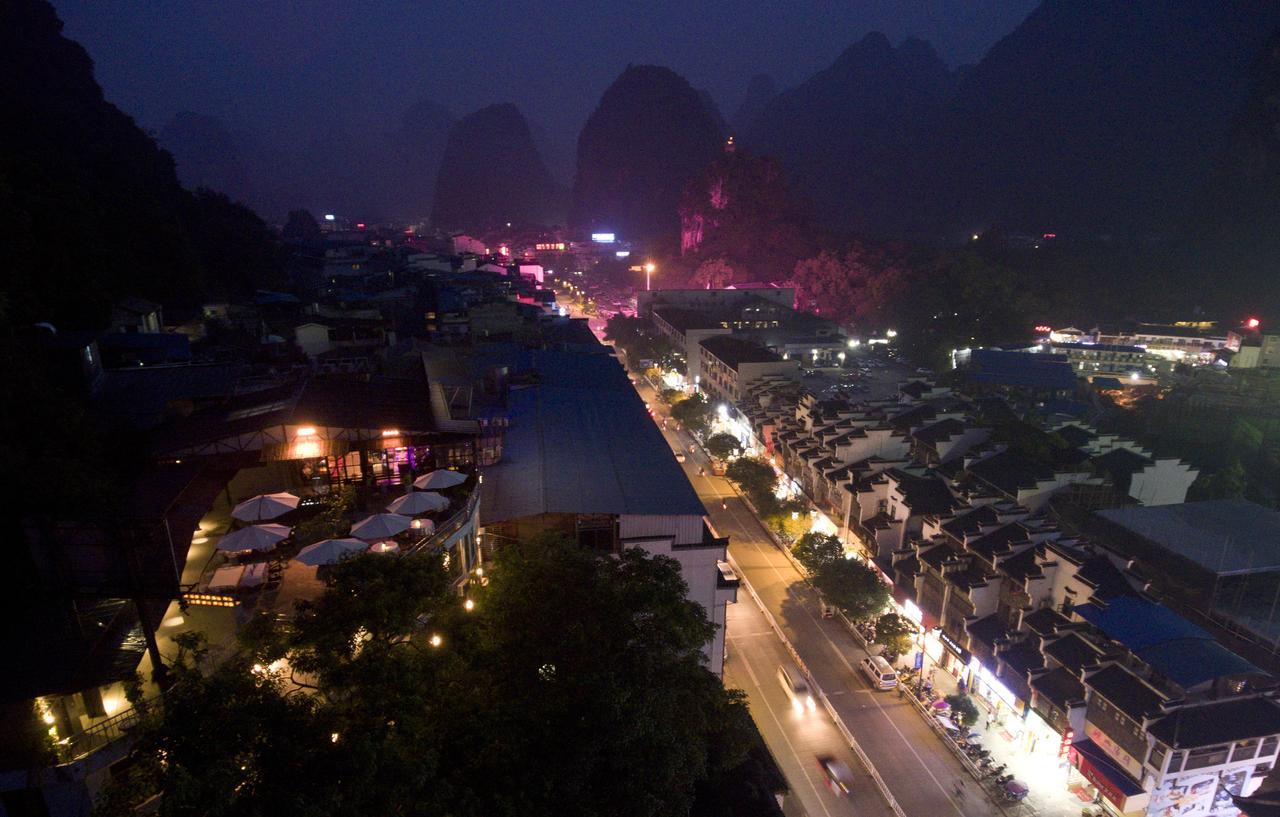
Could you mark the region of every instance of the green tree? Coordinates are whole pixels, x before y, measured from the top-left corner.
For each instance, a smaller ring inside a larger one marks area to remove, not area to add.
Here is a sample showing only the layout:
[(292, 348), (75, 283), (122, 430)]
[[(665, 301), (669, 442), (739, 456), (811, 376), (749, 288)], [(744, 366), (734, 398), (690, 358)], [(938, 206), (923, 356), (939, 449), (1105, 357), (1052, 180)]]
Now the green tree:
[(736, 437), (729, 433), (721, 432), (712, 435), (705, 441), (704, 446), (708, 452), (714, 457), (721, 460), (727, 460), (740, 454), (744, 448)]
[(1238, 460), (1234, 460), (1214, 474), (1201, 474), (1188, 491), (1188, 500), (1237, 499), (1244, 497), (1247, 482), (1245, 469)]
[(710, 427), (712, 412), (711, 406), (703, 394), (698, 393), (672, 406), (671, 411), (672, 418), (679, 422), (686, 428), (698, 435), (704, 434)]
[(293, 534), (295, 543), (300, 546), (305, 546), (327, 538), (341, 537), (346, 535), (350, 528), (349, 514), (355, 503), (356, 496), (353, 486), (344, 485), (333, 489), (323, 497), (320, 510), (294, 527)]
[(735, 483), (752, 501), (760, 512), (765, 513), (758, 500), (765, 496), (772, 498), (777, 477), (772, 466), (762, 459), (741, 457), (729, 463), (726, 469), (726, 477)]
[(163, 811), (185, 814), (520, 814), (538, 817), (575, 813), (647, 816), (714, 812), (696, 804), (749, 774), (749, 790), (774, 791), (777, 784), (751, 756), (755, 733), (741, 693), (729, 691), (702, 664), (702, 649), (715, 631), (701, 606), (688, 600), (678, 562), (630, 548), (618, 556), (596, 553), (562, 537), (547, 535), (507, 546), (488, 567), (489, 585), (470, 589), (475, 608), (466, 610), (449, 588), (438, 554), (360, 558), (334, 567), (325, 593), (284, 625), (262, 616), (245, 629), (244, 645), (216, 666), (198, 637), (181, 637), (175, 684), (163, 707), (146, 716), (128, 771), (109, 786), (97, 814), (125, 815), (141, 798), (164, 791)]
[(810, 532), (802, 535), (791, 549), (793, 555), (812, 575), (828, 564), (844, 558), (844, 548), (838, 537), (814, 532)]
[(823, 565), (811, 578), (811, 582), (822, 594), (827, 602), (838, 608), (849, 618), (855, 621), (870, 621), (879, 615), (889, 603), (890, 595), (889, 587), (883, 582), (875, 569), (857, 560), (841, 559)]
[(968, 695), (958, 693), (944, 697), (949, 705), (949, 717), (959, 726), (963, 728), (969, 727), (976, 723), (979, 717), (979, 711)]
[(663, 388), (659, 394), (660, 398), (669, 405), (673, 405), (680, 400), (684, 398), (683, 394), (680, 390), (672, 388)]
[(905, 653), (910, 647), (911, 639), (917, 632), (915, 625), (908, 619), (896, 613), (888, 613), (879, 617), (875, 623), (875, 643), (882, 645), (888, 651), (898, 655)]
[(735, 270), (724, 258), (712, 258), (699, 265), (690, 282), (693, 286), (714, 289), (721, 289), (732, 283), (735, 277)]

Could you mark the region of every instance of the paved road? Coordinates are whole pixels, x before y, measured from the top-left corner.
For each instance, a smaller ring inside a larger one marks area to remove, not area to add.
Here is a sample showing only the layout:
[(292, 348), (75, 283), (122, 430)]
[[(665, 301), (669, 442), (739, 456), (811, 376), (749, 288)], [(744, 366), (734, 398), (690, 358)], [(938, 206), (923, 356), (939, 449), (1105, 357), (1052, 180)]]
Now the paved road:
[[(870, 817), (891, 817), (892, 813), (868, 774), (862, 767), (825, 711), (801, 714), (794, 711), (776, 676), (780, 664), (791, 660), (784, 646), (745, 589), (738, 603), (730, 606), (727, 613), (728, 657), (725, 666), (725, 685), (746, 692), (752, 715), (792, 789), (788, 812), (799, 813), (798, 805), (808, 817), (836, 817), (840, 815), (866, 815)], [(814, 759), (819, 755), (832, 755), (844, 761), (855, 772), (856, 786), (849, 797), (837, 797), (827, 788), (824, 776)]]
[[(799, 653), (843, 721), (861, 745), (907, 815), (929, 817), (977, 817), (999, 812), (910, 705), (892, 692), (873, 691), (855, 666), (866, 653), (839, 621), (821, 618), (817, 598), (791, 563), (772, 542), (765, 529), (724, 478), (710, 476), (709, 464), (700, 452), (688, 457), (684, 467), (719, 534), (730, 536), (730, 552), (745, 576)], [(749, 642), (733, 631), (743, 612), (736, 609), (727, 626), (732, 665), (735, 645), (745, 649), (737, 656), (753, 669), (767, 692), (770, 682), (759, 672), (758, 663), (770, 660), (765, 638)], [(751, 699), (756, 720), (779, 762), (792, 749), (784, 738), (791, 738), (758, 711), (755, 698)], [(660, 423), (665, 408), (642, 377), (636, 387), (654, 409)], [(690, 437), (667, 428), (664, 433), (673, 449), (687, 451)], [(793, 776), (795, 767), (783, 766), (794, 790), (803, 791), (807, 779)], [(952, 790), (957, 779), (965, 781), (966, 796), (958, 799)], [(744, 589), (737, 608), (754, 603)], [(730, 683), (739, 685), (736, 666)], [(783, 694), (776, 681), (771, 684)], [(810, 811), (811, 817), (824, 813)]]

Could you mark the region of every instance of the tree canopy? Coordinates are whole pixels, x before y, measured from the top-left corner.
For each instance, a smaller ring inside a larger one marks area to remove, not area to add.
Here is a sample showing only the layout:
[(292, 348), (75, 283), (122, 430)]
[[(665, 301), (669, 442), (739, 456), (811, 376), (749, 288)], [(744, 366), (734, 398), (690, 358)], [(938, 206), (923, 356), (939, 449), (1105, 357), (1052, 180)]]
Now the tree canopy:
[(844, 548), (838, 537), (814, 532), (809, 532), (801, 535), (791, 550), (793, 556), (811, 573), (815, 573), (827, 565), (844, 558)]
[(725, 432), (721, 432), (712, 435), (705, 441), (704, 446), (712, 456), (720, 460), (727, 460), (741, 453), (742, 446), (738, 439), (731, 434)]
[(837, 607), (849, 618), (855, 621), (868, 621), (877, 617), (889, 603), (890, 591), (874, 568), (855, 559), (840, 559), (822, 565), (818, 571), (811, 576), (811, 582), (822, 594), (827, 602)]
[(691, 431), (700, 435), (709, 430), (712, 416), (712, 409), (704, 394), (698, 393), (686, 399), (679, 401), (671, 407), (671, 416)]
[[(597, 554), (559, 536), (546, 535), (506, 547), (488, 569), (489, 585), (470, 588), (473, 609), (463, 608), (436, 553), (394, 557), (367, 555), (333, 566), (325, 593), (284, 624), (263, 616), (245, 628), (242, 648), (215, 664), (196, 638), (184, 637), (173, 690), (145, 720), (128, 772), (109, 787), (98, 814), (125, 814), (140, 799), (163, 790), (162, 814), (396, 814), (657, 815), (717, 812), (697, 800), (725, 792), (745, 774), (770, 791), (779, 785), (756, 753), (757, 739), (741, 694), (726, 690), (702, 664), (702, 650), (715, 629), (700, 606), (688, 600), (678, 563), (631, 548), (616, 556)], [(770, 803), (758, 800), (746, 814), (774, 814)]]

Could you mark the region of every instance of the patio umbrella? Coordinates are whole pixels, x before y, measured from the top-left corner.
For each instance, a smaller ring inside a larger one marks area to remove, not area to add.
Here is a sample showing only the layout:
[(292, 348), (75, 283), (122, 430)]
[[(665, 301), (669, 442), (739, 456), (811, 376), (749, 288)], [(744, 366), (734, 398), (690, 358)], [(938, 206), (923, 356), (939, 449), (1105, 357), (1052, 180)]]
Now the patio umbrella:
[(233, 518), (247, 522), (256, 522), (275, 519), (296, 508), (300, 501), (298, 497), (286, 492), (258, 495), (236, 505), (232, 513)]
[(940, 711), (948, 709), (950, 705), (945, 699), (940, 699), (935, 701), (933, 705), (935, 709)]
[(946, 729), (953, 731), (958, 731), (959, 727), (948, 717), (941, 715), (936, 715), (936, 721)]
[(410, 517), (391, 513), (373, 514), (354, 525), (351, 530), (351, 536), (365, 540), (383, 539), (395, 536), (409, 528), (413, 521)]
[(415, 491), (404, 495), (394, 500), (387, 506), (387, 510), (395, 514), (413, 515), (444, 510), (449, 505), (449, 501), (439, 494), (427, 491)]
[(354, 538), (342, 538), (321, 540), (302, 549), (295, 558), (299, 562), (311, 566), (328, 565), (335, 564), (346, 558), (364, 551), (367, 547), (366, 543)]
[(263, 551), (273, 548), (281, 541), (289, 536), (291, 528), (277, 524), (263, 524), (250, 526), (230, 533), (223, 537), (216, 545), (217, 549), (231, 552), (247, 550)]
[(393, 541), (383, 541), (375, 544), (369, 547), (369, 552), (379, 554), (393, 554), (398, 553), (400, 549), (398, 544)]
[(457, 486), (465, 482), (467, 478), (464, 474), (454, 471), (440, 469), (417, 478), (413, 483), (414, 487), (423, 490), (435, 490)]

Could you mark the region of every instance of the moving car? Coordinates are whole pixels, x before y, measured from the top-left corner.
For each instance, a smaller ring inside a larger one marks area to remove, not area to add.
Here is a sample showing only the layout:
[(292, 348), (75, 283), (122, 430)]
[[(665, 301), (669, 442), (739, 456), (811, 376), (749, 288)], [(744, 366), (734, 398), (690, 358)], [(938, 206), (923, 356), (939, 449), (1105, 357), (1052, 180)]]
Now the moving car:
[(686, 462), (687, 458), (686, 454), (678, 450), (675, 454), (676, 461), (682, 463)]
[(785, 663), (779, 666), (777, 676), (784, 690), (790, 699), (793, 707), (797, 712), (814, 711), (816, 707), (816, 703), (804, 675), (796, 665), (791, 663)]
[(853, 786), (854, 780), (852, 770), (842, 761), (828, 755), (821, 755), (817, 757), (818, 766), (822, 769), (827, 787), (837, 796), (845, 796), (849, 794)]

